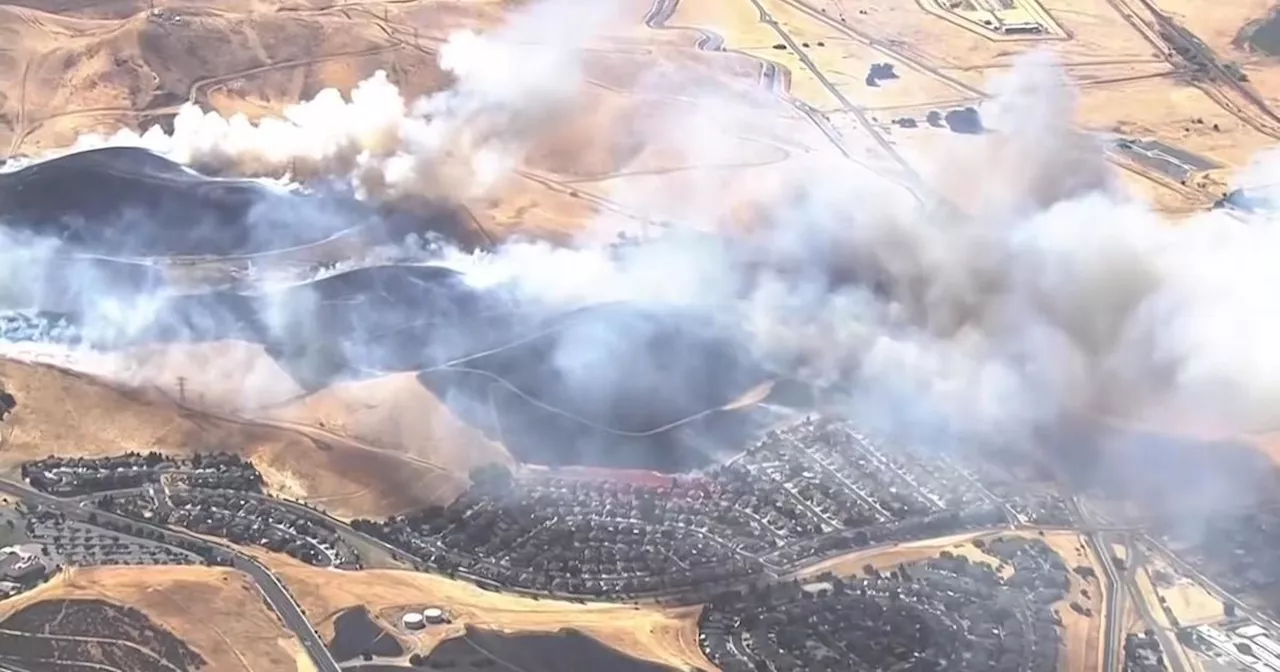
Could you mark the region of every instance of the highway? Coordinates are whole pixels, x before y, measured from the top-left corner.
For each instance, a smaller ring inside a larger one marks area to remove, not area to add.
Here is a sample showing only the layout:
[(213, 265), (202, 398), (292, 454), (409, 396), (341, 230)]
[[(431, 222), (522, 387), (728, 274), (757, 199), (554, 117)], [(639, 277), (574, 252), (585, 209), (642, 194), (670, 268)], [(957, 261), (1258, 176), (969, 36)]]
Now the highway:
[[(167, 528), (149, 526), (165, 534), (166, 539), (175, 537), (196, 543), (204, 547), (211, 547), (233, 558), (233, 566), (251, 577), (268, 603), (286, 626), (297, 636), (319, 672), (341, 672), (341, 668), (332, 656), (318, 634), (307, 620), (300, 607), (277, 578), (264, 566), (251, 557), (231, 547), (213, 543), (204, 538)], [(133, 528), (143, 524), (126, 517), (103, 511), (84, 507), (82, 500), (58, 498), (35, 490), (24, 484), (0, 478), (0, 492), (13, 497), (61, 512), (69, 518), (85, 521), (90, 513), (94, 513), (99, 519), (108, 520)]]
[(1099, 559), (1108, 584), (1104, 594), (1105, 603), (1102, 627), (1104, 631), (1103, 660), (1102, 671), (1107, 672), (1118, 672), (1123, 666), (1123, 619), (1125, 600), (1124, 584), (1112, 561), (1110, 546), (1102, 533), (1092, 533), (1084, 536)]
[[(1111, 549), (1102, 532), (1094, 531), (1082, 535), (1084, 539), (1102, 566), (1107, 585), (1103, 593), (1104, 601), (1103, 616), (1103, 664), (1101, 668), (1104, 672), (1118, 672), (1123, 667), (1123, 601), (1122, 582), (1111, 559)], [(1072, 496), (1069, 501), (1069, 506), (1073, 513), (1072, 517), (1084, 527), (1093, 524), (1078, 496)]]

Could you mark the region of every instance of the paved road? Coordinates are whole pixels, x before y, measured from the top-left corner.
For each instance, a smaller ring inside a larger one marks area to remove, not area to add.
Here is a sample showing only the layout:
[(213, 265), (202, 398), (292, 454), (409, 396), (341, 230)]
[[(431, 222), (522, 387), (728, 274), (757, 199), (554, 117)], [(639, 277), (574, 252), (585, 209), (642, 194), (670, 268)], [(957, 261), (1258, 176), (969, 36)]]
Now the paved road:
[[(1108, 585), (1104, 592), (1103, 625), (1103, 672), (1117, 672), (1122, 669), (1123, 656), (1116, 654), (1124, 648), (1122, 642), (1123, 584), (1111, 560), (1112, 552), (1103, 533), (1095, 531), (1084, 534), (1084, 539), (1100, 562)], [(1092, 519), (1078, 497), (1073, 496), (1069, 501), (1069, 506), (1073, 513), (1073, 518), (1085, 526), (1092, 524)]]
[(235, 553), (233, 557), (234, 567), (252, 577), (261, 591), (288, 628), (296, 634), (316, 666), (322, 672), (341, 672), (341, 668), (332, 656), (317, 633), (302, 612), (300, 607), (276, 577), (267, 568), (246, 555)]
[(1104, 642), (1102, 671), (1107, 672), (1117, 672), (1123, 668), (1123, 618), (1125, 599), (1124, 584), (1111, 559), (1111, 547), (1102, 533), (1086, 534), (1086, 538), (1099, 558), (1109, 586), (1104, 593), (1105, 600), (1104, 611)]
[[(300, 607), (276, 577), (264, 566), (251, 557), (226, 546), (212, 543), (205, 539), (178, 531), (165, 528), (154, 528), (164, 533), (167, 538), (179, 538), (216, 549), (231, 556), (235, 568), (249, 575), (285, 625), (298, 637), (319, 672), (341, 672), (341, 668), (329, 652), (318, 634), (307, 620)], [(87, 520), (89, 513), (94, 513), (100, 519), (113, 521), (131, 528), (139, 526), (139, 522), (122, 516), (82, 506), (83, 500), (62, 499), (35, 490), (24, 484), (0, 478), (0, 492), (28, 502), (34, 502), (78, 520)]]

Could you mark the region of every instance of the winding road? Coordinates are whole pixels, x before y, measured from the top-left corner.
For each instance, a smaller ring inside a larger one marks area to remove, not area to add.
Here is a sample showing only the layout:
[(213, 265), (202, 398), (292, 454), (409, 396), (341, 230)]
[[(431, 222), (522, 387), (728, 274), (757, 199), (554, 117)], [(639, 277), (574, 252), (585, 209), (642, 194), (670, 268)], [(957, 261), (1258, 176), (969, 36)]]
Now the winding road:
[[(152, 527), (164, 535), (166, 539), (179, 538), (206, 548), (211, 547), (231, 556), (234, 568), (250, 576), (270, 606), (277, 614), (285, 626), (295, 634), (320, 672), (341, 672), (341, 668), (329, 652), (320, 636), (309, 623), (298, 604), (275, 575), (254, 558), (230, 545), (215, 544), (204, 538), (169, 528)], [(6, 479), (0, 479), (0, 493), (54, 510), (76, 520), (86, 521), (91, 512), (99, 519), (108, 520), (131, 529), (143, 524), (130, 518), (95, 509), (91, 510), (80, 505), (80, 500), (58, 498), (38, 491), (24, 484)]]

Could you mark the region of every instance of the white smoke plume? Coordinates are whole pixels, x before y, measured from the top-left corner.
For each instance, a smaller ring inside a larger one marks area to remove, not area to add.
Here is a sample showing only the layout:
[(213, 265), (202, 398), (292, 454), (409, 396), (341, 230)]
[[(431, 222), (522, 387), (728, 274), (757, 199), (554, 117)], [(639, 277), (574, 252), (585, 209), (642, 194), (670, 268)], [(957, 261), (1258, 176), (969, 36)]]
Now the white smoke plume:
[(189, 103), (174, 118), (172, 134), (155, 125), (142, 134), (126, 129), (110, 136), (82, 136), (73, 149), (123, 145), (143, 147), (195, 167), (252, 176), (345, 177), (363, 195), (381, 197), (482, 194), (512, 171), (542, 129), (573, 107), (582, 84), (582, 58), (589, 43), (617, 17), (618, 0), (579, 3), (568, 0), (545, 0), (512, 12), (505, 25), (482, 35), (465, 29), (452, 34), (438, 52), (438, 65), (454, 79), (447, 89), (407, 102), (382, 70), (353, 88), (348, 99), (335, 89), (324, 89), (310, 100), (286, 107), (281, 117), (252, 121), (241, 113), (227, 118)]

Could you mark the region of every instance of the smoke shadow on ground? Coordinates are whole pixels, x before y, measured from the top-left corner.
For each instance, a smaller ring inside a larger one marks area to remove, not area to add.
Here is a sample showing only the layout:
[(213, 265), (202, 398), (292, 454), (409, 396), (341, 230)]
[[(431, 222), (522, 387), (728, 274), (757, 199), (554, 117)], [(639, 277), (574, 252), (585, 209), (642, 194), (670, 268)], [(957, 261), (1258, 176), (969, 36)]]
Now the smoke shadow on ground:
[[(40, 298), (52, 300), (34, 310), (0, 315), (0, 338), (11, 341), (36, 341), (86, 345), (104, 351), (147, 345), (237, 340), (263, 345), (294, 377), (322, 386), (338, 379), (420, 370), (470, 353), (515, 332), (518, 315), (499, 293), (477, 291), (467, 286), (458, 272), (437, 266), (390, 265), (361, 268), (308, 282), (254, 294), (220, 291), (167, 295), (129, 273), (113, 277), (109, 292), (97, 292), (93, 286), (76, 286), (80, 294), (46, 293)], [(132, 314), (117, 316), (87, 310), (109, 296), (134, 307)], [(126, 264), (97, 261), (120, 268)]]
[(394, 372), (410, 372), (441, 365), (510, 341), (526, 323), (526, 315), (513, 308), (501, 291), (481, 291), (467, 285), (461, 273), (437, 266), (391, 265), (358, 269), (269, 295), (252, 298), (256, 313), (275, 322), (265, 327), (263, 341), (271, 355), (306, 389), (318, 389), (334, 381), (367, 378)]
[(1044, 437), (1050, 456), (1077, 490), (1096, 493), (1110, 499), (1127, 501), (1152, 515), (1182, 522), (1193, 529), (1207, 516), (1217, 512), (1251, 507), (1274, 499), (1280, 480), (1280, 470), (1255, 447), (1240, 441), (1201, 439), (1133, 428), (1118, 427), (1093, 418), (1075, 418), (1056, 427), (1052, 434)]
[[(633, 304), (598, 305), (566, 312), (515, 301), (504, 287), (475, 288), (458, 271), (431, 265), (384, 265), (356, 269), (305, 283), (255, 294), (219, 291), (165, 297), (114, 326), (110, 316), (72, 311), (53, 311), (0, 315), (0, 339), (87, 345), (105, 351), (166, 344), (236, 340), (260, 345), (305, 392), (315, 392), (335, 382), (370, 378), (397, 372), (419, 372), (418, 380), (464, 420), (501, 442), (521, 461), (552, 466), (574, 465), (684, 472), (715, 462), (719, 456), (740, 450), (766, 422), (751, 410), (719, 410), (769, 378), (741, 344), (746, 340), (698, 312), (651, 309)], [(151, 279), (145, 276), (137, 291), (149, 291)], [(128, 281), (112, 288), (127, 297)]]
[(734, 334), (711, 323), (705, 317), (682, 311), (657, 311), (629, 304), (612, 304), (578, 312), (555, 330), (494, 353), (471, 359), (461, 366), (419, 373), (419, 381), (469, 423), (503, 444), (521, 462), (550, 466), (586, 466), (653, 470), (678, 474), (714, 463), (718, 456), (741, 449), (765, 422), (749, 409), (721, 410), (769, 376), (741, 346)]
[(572, 670), (583, 672), (674, 672), (674, 668), (628, 656), (576, 630), (566, 628), (554, 633), (510, 633), (467, 626), (464, 635), (445, 640), (432, 649), (424, 662), (427, 669), (451, 669), (460, 672), (474, 672), (504, 668), (529, 672), (559, 672), (566, 669), (565, 661), (573, 661)]

